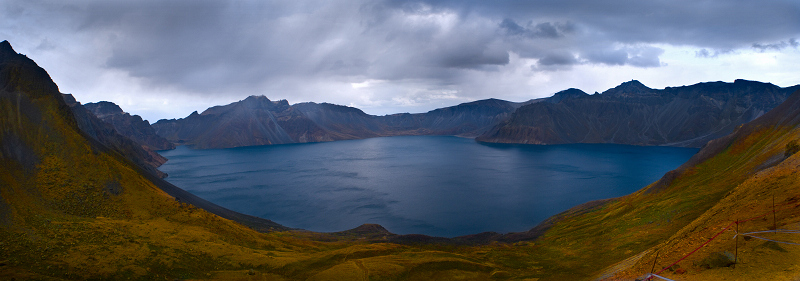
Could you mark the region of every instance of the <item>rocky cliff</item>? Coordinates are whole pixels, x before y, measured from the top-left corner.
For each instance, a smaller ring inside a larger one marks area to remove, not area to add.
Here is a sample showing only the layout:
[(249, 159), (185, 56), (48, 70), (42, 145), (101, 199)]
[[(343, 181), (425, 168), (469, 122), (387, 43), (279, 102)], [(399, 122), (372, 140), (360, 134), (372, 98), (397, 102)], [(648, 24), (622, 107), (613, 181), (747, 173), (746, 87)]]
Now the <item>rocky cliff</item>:
[(103, 101), (95, 103), (87, 103), (82, 106), (101, 120), (112, 125), (118, 133), (131, 139), (154, 150), (165, 150), (174, 149), (175, 145), (162, 137), (158, 136), (153, 129), (148, 121), (144, 120), (138, 115), (131, 115), (125, 112), (117, 105), (111, 102)]
[(783, 88), (767, 83), (742, 80), (737, 80), (732, 83), (712, 82), (680, 87), (669, 87), (663, 90), (651, 89), (636, 81), (627, 82), (599, 94), (589, 95), (579, 90), (572, 89), (558, 93), (544, 102), (536, 102), (520, 107), (509, 118), (479, 137), (478, 141), (489, 142), (543, 144), (584, 143), (611, 143), (637, 145), (662, 145), (700, 147), (708, 141), (731, 133), (737, 126), (755, 119), (784, 101), (798, 86)]

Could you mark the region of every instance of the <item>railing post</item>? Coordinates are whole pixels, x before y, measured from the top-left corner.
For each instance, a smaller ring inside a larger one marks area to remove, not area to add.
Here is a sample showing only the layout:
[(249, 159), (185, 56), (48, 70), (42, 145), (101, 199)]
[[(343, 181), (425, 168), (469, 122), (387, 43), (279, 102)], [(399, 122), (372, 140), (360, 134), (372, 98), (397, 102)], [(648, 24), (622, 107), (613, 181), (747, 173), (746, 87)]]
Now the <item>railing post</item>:
[(656, 266), (657, 259), (660, 252), (660, 251), (661, 250), (657, 251), (654, 259), (653, 265), (651, 269), (651, 275), (653, 274), (655, 266)]

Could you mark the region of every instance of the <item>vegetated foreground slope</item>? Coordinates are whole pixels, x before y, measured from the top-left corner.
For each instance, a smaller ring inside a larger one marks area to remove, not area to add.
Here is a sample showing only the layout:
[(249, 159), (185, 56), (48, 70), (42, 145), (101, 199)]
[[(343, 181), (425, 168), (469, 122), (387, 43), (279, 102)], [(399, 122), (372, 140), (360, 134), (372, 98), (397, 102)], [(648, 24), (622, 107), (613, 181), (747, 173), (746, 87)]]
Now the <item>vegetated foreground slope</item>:
[[(733, 221), (770, 211), (772, 194), (778, 207), (790, 207), (800, 198), (798, 168), (800, 157), (790, 143), (800, 137), (800, 93), (794, 95), (781, 106), (729, 136), (711, 143), (685, 165), (637, 193), (624, 197), (585, 204), (552, 218), (527, 233), (510, 234), (495, 239), (510, 243), (458, 244), (454, 241), (413, 236), (393, 237), (380, 227), (367, 225), (341, 233), (326, 234), (295, 231), (261, 233), (177, 200), (163, 191), (155, 177), (148, 176), (119, 153), (85, 137), (45, 71), (26, 58), (13, 52), (6, 41), (0, 44), (0, 198), (0, 279), (134, 279), (375, 280), (587, 280), (602, 276), (631, 279), (649, 272), (657, 252), (657, 269), (679, 259)], [(678, 265), (687, 272), (662, 273), (679, 280), (706, 279), (772, 280), (797, 277), (798, 248), (787, 245), (772, 245), (756, 239), (739, 239), (740, 263), (734, 270), (714, 261), (730, 249), (732, 232), (726, 232)], [(774, 222), (761, 218), (740, 224), (747, 232), (768, 229), (770, 224), (785, 229), (798, 222), (797, 208), (781, 208)], [(473, 236), (476, 242), (483, 236), (496, 236), (490, 233)]]
[(711, 82), (679, 87), (669, 87), (663, 90), (651, 89), (634, 80), (608, 90), (600, 94), (589, 95), (577, 89), (571, 89), (558, 93), (551, 98), (520, 107), (506, 120), (476, 139), (480, 141), (487, 142), (543, 144), (582, 143), (610, 143), (640, 145), (662, 145), (700, 147), (708, 141), (731, 133), (737, 126), (755, 119), (784, 101), (792, 92), (799, 90), (800, 86), (782, 88), (771, 84), (737, 79), (734, 83)]

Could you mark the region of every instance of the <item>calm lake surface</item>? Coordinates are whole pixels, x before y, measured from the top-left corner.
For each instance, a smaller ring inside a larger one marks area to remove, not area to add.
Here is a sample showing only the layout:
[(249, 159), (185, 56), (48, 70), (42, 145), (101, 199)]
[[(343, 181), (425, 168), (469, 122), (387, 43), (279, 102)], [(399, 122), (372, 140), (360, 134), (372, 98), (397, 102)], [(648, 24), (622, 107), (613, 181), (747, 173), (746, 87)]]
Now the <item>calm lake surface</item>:
[(504, 233), (526, 231), (548, 217), (587, 201), (620, 196), (631, 193), (659, 179), (664, 173), (677, 167), (696, 153), (698, 149), (666, 147), (646, 147), (606, 144), (534, 145), (480, 144), (471, 139), (446, 136), (405, 136), (319, 143), (202, 150), (195, 150), (182, 146), (174, 150), (159, 152), (170, 160), (159, 169), (169, 174), (168, 181), (196, 195), (232, 210), (269, 219), (286, 226), (322, 232), (344, 231), (366, 223), (379, 223), (392, 232), (400, 234), (414, 233), (450, 237), (492, 231)]

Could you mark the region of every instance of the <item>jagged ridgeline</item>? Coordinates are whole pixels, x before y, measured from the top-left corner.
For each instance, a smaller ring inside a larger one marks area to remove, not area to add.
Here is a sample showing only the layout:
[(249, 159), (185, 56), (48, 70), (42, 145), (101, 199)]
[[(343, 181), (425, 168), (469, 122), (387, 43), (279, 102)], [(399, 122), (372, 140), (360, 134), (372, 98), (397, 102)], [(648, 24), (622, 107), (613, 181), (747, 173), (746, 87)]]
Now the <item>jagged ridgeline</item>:
[(186, 118), (157, 121), (153, 126), (157, 134), (175, 143), (191, 145), (195, 148), (222, 148), (244, 146), (329, 141), (400, 135), (454, 135), (477, 138), (481, 142), (544, 144), (587, 143), (610, 143), (640, 145), (664, 145), (690, 147), (700, 147), (708, 141), (731, 133), (737, 126), (753, 120), (778, 105), (800, 86), (783, 88), (767, 83), (741, 80), (732, 83), (712, 82), (659, 90), (649, 88), (637, 81), (628, 82), (604, 92), (591, 95), (577, 89), (570, 89), (557, 93), (551, 97), (517, 103), (495, 99), (482, 100), (434, 110), (426, 113), (379, 116), (369, 115), (356, 108), (331, 104), (303, 103), (291, 105), (285, 100), (271, 101), (263, 96), (253, 96), (228, 105), (212, 107), (201, 113), (194, 112)]
[[(16, 53), (6, 41), (0, 44), (0, 207), (0, 280), (166, 279), (273, 280), (590, 280), (601, 278), (631, 280), (672, 265), (661, 274), (673, 280), (796, 280), (799, 274), (800, 247), (783, 242), (798, 242), (796, 235), (763, 232), (778, 229), (796, 229), (800, 219), (800, 155), (796, 146), (800, 135), (800, 91), (790, 96), (781, 105), (705, 146), (693, 159), (635, 194), (581, 205), (551, 218), (527, 232), (505, 234), (485, 233), (452, 239), (392, 234), (378, 225), (366, 225), (352, 230), (330, 234), (288, 230), (274, 223), (224, 210), (163, 181), (126, 156), (124, 151), (83, 130), (73, 108), (67, 104), (46, 72), (25, 56)], [(741, 220), (740, 234), (762, 232), (774, 241), (734, 238), (730, 223)], [(737, 258), (739, 263), (732, 269), (730, 256)], [(716, 235), (717, 239), (697, 248)]]
[(652, 89), (634, 80), (603, 92), (590, 95), (574, 88), (557, 93), (552, 97), (520, 107), (510, 117), (479, 137), (478, 141), (489, 142), (543, 144), (586, 143), (611, 143), (637, 145), (664, 145), (690, 147), (700, 147), (710, 140), (729, 134), (738, 126), (751, 121), (780, 104), (800, 86), (782, 88), (772, 84), (738, 79), (732, 83), (711, 82), (679, 87), (669, 87), (662, 90)]

